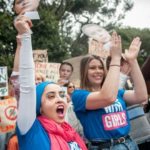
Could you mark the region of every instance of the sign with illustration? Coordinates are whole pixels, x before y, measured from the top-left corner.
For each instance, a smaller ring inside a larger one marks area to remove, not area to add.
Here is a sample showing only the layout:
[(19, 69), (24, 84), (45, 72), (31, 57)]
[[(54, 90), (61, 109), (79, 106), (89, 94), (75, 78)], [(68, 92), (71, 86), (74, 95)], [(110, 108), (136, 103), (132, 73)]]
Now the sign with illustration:
[(15, 130), (17, 115), (17, 102), (15, 98), (13, 97), (6, 97), (5, 99), (1, 100), (0, 101), (0, 133), (5, 133)]

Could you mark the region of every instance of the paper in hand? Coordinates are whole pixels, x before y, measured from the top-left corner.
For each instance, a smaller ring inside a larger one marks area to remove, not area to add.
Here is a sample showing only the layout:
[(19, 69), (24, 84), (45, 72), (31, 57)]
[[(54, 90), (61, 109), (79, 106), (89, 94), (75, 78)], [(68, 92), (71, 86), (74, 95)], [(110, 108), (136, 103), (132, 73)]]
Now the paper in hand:
[(30, 18), (32, 20), (39, 20), (40, 18), (40, 17), (37, 11), (31, 11), (29, 12), (25, 12), (24, 16), (25, 14), (25, 16)]

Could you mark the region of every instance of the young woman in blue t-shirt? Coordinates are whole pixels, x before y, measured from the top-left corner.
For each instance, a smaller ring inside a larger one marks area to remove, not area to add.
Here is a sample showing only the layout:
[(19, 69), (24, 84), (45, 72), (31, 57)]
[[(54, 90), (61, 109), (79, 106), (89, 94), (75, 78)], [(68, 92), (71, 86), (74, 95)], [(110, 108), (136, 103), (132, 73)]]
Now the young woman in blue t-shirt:
[(111, 60), (109, 69), (106, 76), (104, 65), (100, 57), (94, 55), (85, 57), (81, 60), (80, 69), (80, 80), (81, 82), (79, 90), (75, 90), (72, 96), (72, 100), (74, 105), (75, 112), (83, 127), (84, 133), (86, 137), (90, 142), (90, 150), (108, 149), (117, 150), (134, 150), (139, 149), (135, 143), (128, 135), (130, 128), (129, 118), (126, 109), (126, 104), (130, 105), (134, 104), (141, 103), (147, 100), (147, 92), (144, 80), (138, 64), (137, 59), (138, 53), (140, 49), (141, 42), (139, 37), (134, 38), (128, 50), (126, 50), (124, 55), (127, 61), (131, 68), (131, 72), (130, 72), (133, 82), (134, 86), (134, 90), (119, 90), (120, 63), (122, 50), (121, 43), (121, 37), (114, 32), (112, 35), (111, 52), (110, 50)]

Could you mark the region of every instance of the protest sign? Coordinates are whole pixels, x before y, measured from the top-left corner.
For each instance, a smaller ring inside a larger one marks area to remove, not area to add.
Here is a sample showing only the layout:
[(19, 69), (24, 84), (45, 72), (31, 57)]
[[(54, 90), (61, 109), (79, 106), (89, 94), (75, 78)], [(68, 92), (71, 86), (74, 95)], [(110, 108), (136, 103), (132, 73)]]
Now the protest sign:
[(36, 73), (41, 73), (45, 75), (46, 75), (46, 80), (50, 81), (57, 82), (59, 78), (59, 71), (60, 63), (42, 63), (36, 62), (35, 65), (35, 69)]
[(13, 97), (6, 97), (6, 99), (0, 100), (0, 133), (4, 133), (9, 132), (15, 130), (16, 123), (17, 113), (17, 102), (15, 98)]
[(8, 80), (7, 71), (7, 67), (0, 67), (0, 97), (7, 96), (8, 94)]
[(25, 14), (23, 14), (33, 20), (38, 20), (39, 18), (40, 20), (39, 15), (37, 11), (38, 5), (39, 7), (40, 0), (30, 0), (26, 2), (27, 1), (22, 0), (20, 1), (19, 2), (20, 6), (24, 6), (23, 12), (24, 10)]
[(105, 60), (110, 54), (110, 51), (109, 50), (105, 50), (104, 47), (103, 43), (102, 43), (99, 41), (97, 41), (93, 39), (89, 39), (89, 43), (88, 41), (89, 45), (88, 53), (90, 54), (99, 56), (103, 59)]
[(48, 57), (47, 50), (33, 50), (33, 56), (34, 62), (46, 62), (47, 64), (48, 60)]

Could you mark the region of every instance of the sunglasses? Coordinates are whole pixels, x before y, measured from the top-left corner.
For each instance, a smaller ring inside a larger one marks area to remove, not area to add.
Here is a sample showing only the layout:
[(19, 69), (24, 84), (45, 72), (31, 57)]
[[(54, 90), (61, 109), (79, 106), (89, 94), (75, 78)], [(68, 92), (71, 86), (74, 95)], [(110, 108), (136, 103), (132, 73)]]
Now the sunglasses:
[(68, 88), (75, 88), (75, 86), (68, 86)]

